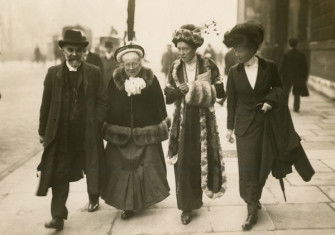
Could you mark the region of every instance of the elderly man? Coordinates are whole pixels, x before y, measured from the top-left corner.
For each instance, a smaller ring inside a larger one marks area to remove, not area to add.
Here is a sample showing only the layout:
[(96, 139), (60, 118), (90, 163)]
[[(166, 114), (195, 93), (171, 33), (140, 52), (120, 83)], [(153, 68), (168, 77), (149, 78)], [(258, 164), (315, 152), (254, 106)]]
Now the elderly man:
[(107, 113), (106, 125), (104, 129), (104, 139), (108, 141), (106, 149), (106, 164), (107, 168), (104, 175), (106, 176), (106, 183), (103, 188), (101, 196), (107, 204), (122, 210), (121, 219), (127, 219), (133, 215), (135, 211), (146, 208), (165, 199), (169, 194), (169, 188), (166, 176), (166, 169), (161, 142), (168, 138), (168, 125), (166, 109), (162, 92), (158, 80), (151, 70), (141, 66), (141, 59), (144, 55), (144, 49), (138, 45), (130, 44), (116, 50), (115, 55), (117, 61), (121, 63), (122, 67), (116, 69), (110, 82), (108, 89), (109, 102), (110, 108)]
[(69, 190), (69, 182), (77, 181), (83, 177), (83, 171), (86, 175), (87, 179), (88, 191), (90, 196), (89, 211), (95, 211), (98, 207), (99, 179), (99, 159), (103, 154), (103, 142), (100, 132), (101, 128), (107, 108), (103, 83), (100, 71), (97, 67), (83, 62), (83, 52), (88, 43), (79, 31), (67, 30), (64, 35), (64, 39), (58, 42), (66, 59), (61, 65), (54, 66), (49, 69), (44, 82), (44, 88), (42, 101), (40, 112), (39, 133), (41, 142), (44, 146), (44, 150), (41, 161), (37, 169), (40, 171), (40, 181), (37, 193), (38, 196), (45, 196), (50, 186), (52, 190), (51, 210), (52, 220), (44, 225), (47, 228), (52, 228), (58, 230), (62, 230), (68, 213), (66, 206)]

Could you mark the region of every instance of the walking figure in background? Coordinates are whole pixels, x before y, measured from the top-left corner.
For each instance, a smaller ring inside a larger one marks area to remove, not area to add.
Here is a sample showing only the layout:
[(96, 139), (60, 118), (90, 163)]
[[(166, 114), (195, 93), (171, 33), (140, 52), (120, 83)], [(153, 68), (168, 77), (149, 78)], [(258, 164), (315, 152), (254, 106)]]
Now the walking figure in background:
[(91, 51), (91, 46), (92, 48), (91, 41), (89, 41), (89, 45), (85, 48), (83, 56), (84, 60), (87, 63), (97, 66), (101, 71), (102, 74), (103, 72), (103, 66), (102, 61), (100, 57), (97, 53)]
[(283, 98), (283, 91), (276, 64), (272, 61), (266, 60), (256, 55), (264, 37), (263, 26), (249, 22), (237, 25), (224, 35), (224, 44), (229, 48), (233, 48), (239, 64), (230, 68), (227, 83), (227, 132), (226, 137), (229, 142), (234, 142), (232, 135), (235, 130), (239, 173), (239, 185), (240, 195), (247, 204), (247, 217), (242, 226), (243, 230), (249, 230), (258, 222), (258, 211), (261, 207), (260, 200), (263, 188), (270, 171), (274, 177), (282, 180), (286, 174), (291, 173), (293, 164), (305, 182), (310, 180), (314, 172), (300, 143), (300, 137), (295, 131), (287, 105)]
[(201, 46), (204, 40), (201, 34), (200, 29), (193, 25), (185, 25), (178, 29), (175, 33), (172, 41), (179, 51), (180, 59), (176, 60), (171, 66), (168, 78), (168, 83), (165, 89), (166, 101), (168, 105), (174, 103), (175, 107), (169, 143), (168, 154), (168, 160), (170, 164), (174, 164), (176, 183), (176, 192), (178, 209), (182, 210), (181, 221), (185, 225), (191, 222), (193, 210), (198, 209), (202, 206), (202, 193), (204, 192), (208, 197), (213, 198), (219, 197), (225, 192), (226, 186), (226, 181), (224, 161), (218, 133), (214, 105), (216, 98), (224, 98), (225, 94), (223, 84), (220, 78), (219, 69), (212, 60), (203, 57), (196, 53), (197, 48)]
[(36, 46), (34, 50), (34, 62), (38, 63), (43, 60), (42, 59), (43, 56), (40, 50), (39, 46)]
[(290, 50), (285, 53), (282, 60), (280, 68), (280, 73), (283, 85), (284, 91), (286, 95), (287, 103), (289, 102), (289, 98), (290, 92), (293, 85), (293, 93), (294, 99), (293, 112), (299, 112), (300, 108), (300, 96), (309, 96), (309, 93), (307, 85), (308, 77), (308, 69), (307, 60), (305, 54), (297, 49), (298, 44), (298, 40), (292, 37), (289, 41)]
[(178, 58), (178, 54), (174, 52), (173, 52), (171, 43), (167, 45), (167, 50), (163, 55), (161, 61), (162, 68), (161, 70), (165, 75), (165, 77), (167, 77), (169, 72), (169, 69), (173, 61), (174, 61)]
[(107, 142), (106, 151), (106, 159), (105, 170), (101, 173), (105, 176), (103, 189), (101, 195), (107, 204), (122, 210), (121, 219), (127, 219), (134, 215), (135, 211), (142, 210), (163, 200), (169, 195), (169, 188), (167, 180), (167, 174), (161, 142), (168, 139), (168, 130), (169, 124), (163, 95), (157, 78), (153, 73), (151, 69), (143, 67), (141, 61), (144, 56), (144, 50), (141, 46), (130, 43), (131, 44), (118, 48), (115, 53), (116, 60), (123, 65), (115, 70), (108, 87), (108, 97), (109, 109), (107, 115), (106, 124), (104, 130), (104, 138)]
[(118, 62), (115, 60), (114, 55), (113, 46), (113, 42), (110, 40), (106, 40), (104, 46), (106, 51), (105, 52), (101, 59), (103, 64), (103, 76), (105, 87), (107, 88), (109, 83), (112, 78), (113, 73), (114, 71), (118, 66)]
[(64, 54), (65, 60), (62, 64), (56, 66), (50, 67), (46, 76), (44, 83), (44, 88), (40, 113), (39, 132), (41, 143), (43, 143), (44, 149), (40, 163), (37, 169), (40, 171), (40, 179), (37, 196), (46, 196), (49, 187), (52, 188), (51, 210), (52, 220), (44, 225), (47, 228), (52, 228), (58, 230), (62, 230), (64, 225), (64, 219), (67, 219), (68, 213), (66, 206), (69, 190), (69, 183), (80, 180), (83, 176), (83, 171), (86, 175), (89, 198), (88, 212), (92, 212), (98, 209), (99, 205), (99, 159), (102, 158), (104, 152), (102, 137), (100, 133), (107, 108), (107, 105), (101, 73), (97, 67), (83, 62), (83, 53), (88, 43), (79, 31), (67, 30), (64, 35), (64, 39), (59, 41), (59, 45)]

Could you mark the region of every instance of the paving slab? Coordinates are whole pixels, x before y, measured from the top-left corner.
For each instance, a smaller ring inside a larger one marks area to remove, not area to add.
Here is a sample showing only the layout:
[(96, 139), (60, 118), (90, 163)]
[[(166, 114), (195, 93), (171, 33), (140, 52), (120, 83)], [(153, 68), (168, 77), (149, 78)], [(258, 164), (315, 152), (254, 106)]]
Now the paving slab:
[(335, 127), (332, 129), (324, 129), (320, 131), (312, 130), (311, 132), (315, 134), (316, 135), (321, 136), (325, 135), (326, 136), (335, 136)]
[(308, 229), (304, 230), (286, 230), (276, 231), (275, 230), (274, 235), (334, 235), (335, 233), (335, 229), (311, 229), (307, 230)]
[(317, 141), (309, 142), (303, 141), (301, 142), (305, 150), (312, 150), (310, 149), (317, 150), (334, 150), (335, 148), (335, 143), (330, 141)]
[(324, 150), (316, 149), (311, 149), (305, 150), (306, 153), (309, 159), (334, 159), (335, 153), (335, 148), (333, 149)]
[(287, 197), (287, 202), (285, 202), (282, 192), (279, 186), (277, 187), (272, 187), (268, 189), (274, 194), (277, 201), (284, 204), (287, 203), (313, 203), (330, 202), (330, 200), (319, 188), (314, 186), (310, 186), (294, 187), (286, 185), (285, 187), (286, 199)]
[(317, 172), (312, 178), (310, 182), (304, 182), (301, 177), (296, 174), (292, 174), (287, 176), (286, 178), (291, 185), (302, 186), (310, 185), (323, 186), (335, 186), (335, 174), (333, 173), (321, 172)]
[(330, 206), (325, 203), (318, 203), (314, 204), (291, 204), (269, 205), (265, 206), (274, 224), (276, 229), (305, 229), (328, 228), (335, 228), (335, 212)]
[[(335, 211), (335, 203), (330, 203), (330, 205), (333, 209), (334, 208)], [(334, 232), (334, 234), (335, 234), (335, 233)]]
[(265, 231), (257, 230), (255, 231), (251, 230), (247, 232), (243, 231), (226, 232), (222, 232), (204, 233), (192, 233), (189, 235), (246, 235), (246, 232), (249, 235), (249, 234), (254, 235), (274, 235), (275, 233), (275, 231)]
[(318, 141), (316, 142), (323, 141), (335, 141), (335, 136), (330, 136), (322, 135), (320, 136), (303, 136), (303, 140), (309, 142), (313, 142)]
[(118, 216), (116, 219), (110, 232), (110, 234), (128, 234), (167, 234), (172, 232), (175, 233), (188, 233), (203, 232), (207, 233), (213, 231), (211, 226), (209, 213), (208, 208), (202, 208), (195, 211), (195, 215), (191, 223), (187, 226), (183, 225), (180, 220), (180, 211), (176, 209), (167, 208), (163, 209), (153, 209), (145, 210), (136, 215), (128, 220), (121, 220)]
[(323, 162), (329, 167), (335, 171), (335, 159), (325, 159), (321, 161)]
[(239, 189), (236, 187), (232, 188), (228, 188), (224, 195), (221, 198), (211, 199), (205, 196), (203, 196), (203, 201), (205, 206), (212, 206), (210, 207), (217, 206), (236, 205), (244, 205), (245, 203), (241, 198), (239, 194)]
[(321, 190), (332, 200), (333, 200), (334, 203), (335, 201), (335, 186), (320, 186)]
[[(210, 207), (210, 221), (214, 232), (236, 231), (240, 231), (242, 230), (241, 226), (245, 219), (247, 215), (247, 211), (246, 206), (227, 206), (222, 208), (216, 207)], [(259, 211), (259, 218), (258, 223), (254, 226), (253, 230), (256, 231), (274, 230), (275, 228), (266, 210), (263, 209)]]
[[(316, 173), (317, 172), (333, 172), (335, 173), (333, 169), (331, 168), (326, 164), (322, 161), (317, 159), (310, 159), (310, 162)], [(294, 167), (293, 168), (294, 173), (296, 171)]]
[(297, 131), (298, 129), (298, 134), (299, 132), (299, 130), (321, 130), (321, 127), (315, 124), (307, 124), (309, 125), (299, 123), (294, 121), (294, 118), (293, 120), (294, 126)]

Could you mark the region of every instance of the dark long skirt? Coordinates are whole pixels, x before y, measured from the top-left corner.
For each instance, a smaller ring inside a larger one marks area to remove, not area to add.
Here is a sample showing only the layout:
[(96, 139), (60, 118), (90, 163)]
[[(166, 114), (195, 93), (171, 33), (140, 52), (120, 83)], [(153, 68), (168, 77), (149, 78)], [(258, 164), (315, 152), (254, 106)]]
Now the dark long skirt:
[(199, 109), (191, 106), (187, 106), (186, 115), (184, 147), (184, 152), (183, 157), (178, 159), (177, 163), (175, 165), (176, 190), (177, 200), (177, 204), (179, 209), (184, 211), (188, 211), (198, 209), (202, 206), (201, 172), (200, 162), (201, 158), (200, 133), (200, 122)]
[(240, 195), (243, 200), (247, 203), (254, 203), (258, 201), (261, 197), (264, 182), (261, 182), (260, 175), (262, 157), (261, 153), (262, 149), (262, 144), (264, 125), (264, 114), (260, 112), (257, 112), (253, 121), (246, 132), (243, 136), (236, 136), (238, 161), (239, 177), (239, 185)]
[(132, 140), (125, 146), (119, 146), (109, 143), (107, 144), (106, 151), (106, 182), (102, 191), (101, 196), (107, 204), (122, 210), (138, 210), (146, 208), (165, 199), (165, 198), (169, 196), (169, 188), (166, 176), (166, 167), (161, 143), (143, 146), (137, 146)]

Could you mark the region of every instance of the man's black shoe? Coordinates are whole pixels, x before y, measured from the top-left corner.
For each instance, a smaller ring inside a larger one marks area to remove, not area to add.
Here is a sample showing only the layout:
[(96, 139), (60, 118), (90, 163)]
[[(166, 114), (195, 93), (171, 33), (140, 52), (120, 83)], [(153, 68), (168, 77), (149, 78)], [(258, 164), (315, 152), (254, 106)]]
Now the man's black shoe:
[(64, 226), (64, 220), (62, 218), (56, 217), (54, 218), (50, 221), (46, 223), (45, 224), (45, 228), (56, 229), (58, 231), (59, 231), (63, 230)]

